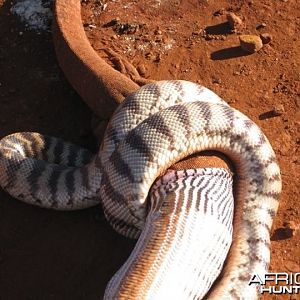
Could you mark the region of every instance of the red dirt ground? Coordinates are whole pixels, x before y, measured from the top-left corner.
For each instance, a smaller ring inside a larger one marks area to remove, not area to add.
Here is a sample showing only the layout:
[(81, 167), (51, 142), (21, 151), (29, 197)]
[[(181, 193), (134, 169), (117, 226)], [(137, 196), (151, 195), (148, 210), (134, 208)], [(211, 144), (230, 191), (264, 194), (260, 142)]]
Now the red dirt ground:
[[(279, 210), (272, 229), (271, 258), (271, 270), (275, 272), (300, 272), (300, 232), (296, 230), (292, 233), (284, 224), (293, 220), (295, 228), (300, 224), (299, 157), (300, 131), (300, 5), (297, 0), (257, 1), (140, 1), (137, 8), (137, 1), (106, 1), (107, 7), (101, 12), (103, 1), (88, 1), (83, 1), (83, 21), (88, 37), (96, 51), (108, 45), (128, 59), (150, 79), (184, 79), (198, 82), (210, 88), (232, 105), (253, 119), (265, 132), (274, 148), (281, 167), (283, 182), (283, 190)], [(126, 239), (114, 232), (107, 223), (99, 207), (82, 211), (67, 213), (45, 210), (27, 205), (13, 199), (1, 190), (0, 197), (0, 300), (28, 299), (99, 299), (103, 293), (108, 280), (128, 256), (135, 243)], [(95, 150), (95, 143), (92, 137), (90, 126), (91, 113), (66, 80), (57, 63), (50, 32), (38, 34), (26, 30), (18, 18), (10, 13), (11, 1), (0, 0), (0, 138), (10, 133), (20, 131), (35, 131), (63, 138)], [(247, 55), (239, 49), (238, 33), (231, 33), (226, 23), (227, 12), (233, 12), (242, 18), (245, 28), (240, 32), (253, 34), (268, 33), (272, 35), (272, 41), (256, 54)], [(300, 299), (299, 295), (287, 296), (264, 296), (263, 299)], [(118, 26), (102, 28), (103, 24), (117, 18)], [(283, 106), (282, 114), (274, 117), (270, 111), (279, 106)]]

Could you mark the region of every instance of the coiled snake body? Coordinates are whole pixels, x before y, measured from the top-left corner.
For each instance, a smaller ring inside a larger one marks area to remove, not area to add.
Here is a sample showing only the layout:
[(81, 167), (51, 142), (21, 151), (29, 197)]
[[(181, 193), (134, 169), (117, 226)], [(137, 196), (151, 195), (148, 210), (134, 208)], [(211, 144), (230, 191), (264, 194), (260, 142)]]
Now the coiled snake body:
[[(65, 210), (80, 209), (98, 204), (101, 199), (105, 214), (112, 226), (121, 234), (136, 238), (143, 232), (140, 239), (147, 240), (147, 234), (151, 235), (154, 231), (149, 218), (155, 223), (154, 213), (162, 212), (165, 208), (153, 200), (150, 205), (146, 200), (150, 189), (157, 177), (163, 175), (172, 164), (191, 154), (206, 150), (217, 150), (228, 156), (233, 162), (236, 168), (235, 209), (233, 241), (228, 260), (219, 283), (211, 290), (209, 297), (219, 299), (243, 298), (252, 299), (256, 297), (256, 290), (254, 286), (247, 286), (251, 274), (262, 274), (266, 271), (269, 261), (269, 232), (278, 204), (278, 197), (281, 190), (280, 171), (273, 151), (267, 139), (258, 127), (244, 115), (229, 106), (215, 94), (204, 87), (185, 81), (162, 81), (144, 86), (136, 92), (127, 97), (123, 103), (118, 107), (109, 124), (102, 144), (98, 154), (94, 156), (86, 150), (60, 140), (35, 133), (20, 133), (7, 136), (0, 141), (0, 183), (3, 189), (15, 197), (28, 203), (50, 208)], [(122, 279), (118, 278), (109, 283), (106, 299), (142, 299), (140, 295), (122, 296), (122, 286), (115, 295), (111, 291), (115, 282), (122, 285)], [(139, 265), (138, 259), (143, 247), (138, 243), (135, 251), (127, 264)], [(149, 267), (141, 260), (144, 270)], [(129, 271), (129, 266), (125, 275), (125, 282)], [(135, 284), (140, 285), (139, 277)], [(146, 300), (147, 291), (143, 291)]]

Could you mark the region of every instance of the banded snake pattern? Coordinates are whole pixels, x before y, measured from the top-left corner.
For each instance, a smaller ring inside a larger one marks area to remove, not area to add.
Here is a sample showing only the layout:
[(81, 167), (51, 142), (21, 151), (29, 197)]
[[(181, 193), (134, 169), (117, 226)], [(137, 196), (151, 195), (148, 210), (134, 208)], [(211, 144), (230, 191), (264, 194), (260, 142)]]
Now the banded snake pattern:
[[(220, 281), (209, 293), (209, 299), (256, 299), (256, 288), (247, 284), (251, 274), (263, 274), (267, 269), (269, 261), (269, 233), (278, 205), (278, 200), (281, 189), (280, 171), (273, 151), (267, 139), (258, 127), (248, 118), (228, 105), (212, 91), (191, 82), (174, 80), (158, 82), (144, 86), (134, 93), (128, 96), (115, 112), (107, 128), (104, 139), (97, 155), (93, 155), (88, 151), (58, 139), (34, 133), (19, 133), (10, 135), (0, 140), (0, 186), (16, 198), (34, 205), (61, 210), (75, 210), (96, 205), (101, 201), (106, 217), (115, 230), (126, 236), (146, 241), (154, 230), (149, 220), (158, 214), (164, 212), (164, 201), (154, 195), (150, 204), (147, 200), (149, 192), (156, 179), (165, 174), (171, 165), (191, 154), (206, 150), (217, 150), (229, 157), (236, 169), (235, 205), (233, 239), (228, 258), (223, 270)], [(119, 279), (122, 268), (109, 283), (105, 297), (109, 299), (161, 299), (160, 296), (152, 298), (143, 290), (143, 297), (134, 295), (126, 296), (122, 284), (130, 282), (130, 275), (136, 280), (137, 284), (141, 284), (134, 271), (125, 273), (125, 279)], [(132, 264), (138, 269), (147, 271), (138, 265), (145, 263), (139, 259), (143, 249), (139, 241), (132, 256), (123, 267)], [(186, 299), (200, 299), (203, 295), (203, 291), (190, 292), (196, 287), (192, 287)], [(171, 192), (172, 204), (177, 199), (176, 188)], [(176, 181), (181, 176), (181, 172), (175, 175)], [(222, 176), (231, 176), (225, 172)]]

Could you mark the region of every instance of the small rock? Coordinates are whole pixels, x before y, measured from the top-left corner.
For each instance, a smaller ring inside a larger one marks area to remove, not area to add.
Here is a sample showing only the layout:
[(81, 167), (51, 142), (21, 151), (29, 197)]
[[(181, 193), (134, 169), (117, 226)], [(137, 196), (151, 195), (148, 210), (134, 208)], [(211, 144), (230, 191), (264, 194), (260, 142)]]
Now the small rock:
[(254, 53), (260, 50), (263, 46), (263, 45), (262, 41), (260, 37), (256, 35), (241, 35), (240, 38), (240, 44), (242, 49), (250, 53)]
[(263, 22), (263, 23), (257, 25), (256, 28), (257, 30), (267, 27), (267, 24)]
[(272, 112), (273, 116), (278, 116), (282, 115), (285, 111), (284, 106), (281, 104), (277, 104), (279, 105), (275, 105), (273, 108)]
[(260, 37), (261, 39), (263, 44), (267, 44), (271, 42), (272, 38), (272, 36), (270, 34), (266, 33), (262, 33), (261, 35), (260, 33)]
[(163, 38), (163, 36), (161, 35), (156, 35), (155, 38), (155, 42), (161, 42)]
[(192, 32), (192, 35), (197, 35), (195, 36), (200, 35), (201, 35), (201, 31), (200, 30), (196, 30)]
[(286, 230), (290, 232), (291, 236), (294, 236), (299, 229), (300, 226), (293, 221), (288, 221), (284, 223), (284, 228), (285, 226)]
[(219, 16), (224, 15), (226, 11), (225, 8), (222, 8), (218, 10), (213, 13), (213, 16)]
[(151, 60), (151, 61), (155, 60), (156, 57), (154, 53), (151, 52), (147, 52), (145, 55), (146, 59)]
[(221, 79), (213, 77), (212, 79), (212, 83), (215, 84), (221, 84), (222, 80), (221, 82)]
[(240, 17), (239, 17), (233, 13), (229, 13), (227, 16), (227, 20), (231, 29), (236, 32), (242, 30), (244, 27), (243, 21), (242, 21)]
[(214, 36), (210, 34), (206, 34), (205, 36), (205, 40), (209, 41), (214, 39)]
[(155, 35), (162, 35), (162, 31), (160, 29), (156, 29), (154, 32)]

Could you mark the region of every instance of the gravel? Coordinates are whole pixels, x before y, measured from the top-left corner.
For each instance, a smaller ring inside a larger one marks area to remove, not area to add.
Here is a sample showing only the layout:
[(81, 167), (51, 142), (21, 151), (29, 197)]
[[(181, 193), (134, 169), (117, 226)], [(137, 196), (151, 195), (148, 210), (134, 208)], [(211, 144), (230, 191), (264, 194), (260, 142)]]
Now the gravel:
[(52, 4), (53, 0), (44, 1), (40, 0), (23, 0), (25, 1), (20, 1), (11, 7), (11, 12), (19, 16), (21, 21), (25, 23), (25, 27), (37, 31), (42, 31), (49, 30), (51, 21), (53, 16), (52, 12), (50, 8)]
[(233, 30), (234, 32), (238, 32), (243, 30), (244, 29), (244, 25), (242, 19), (233, 13), (229, 13), (227, 16), (227, 20), (232, 31)]
[(241, 35), (240, 38), (240, 44), (242, 49), (250, 53), (254, 53), (260, 50), (263, 46), (263, 45), (262, 41), (260, 37), (255, 35)]

